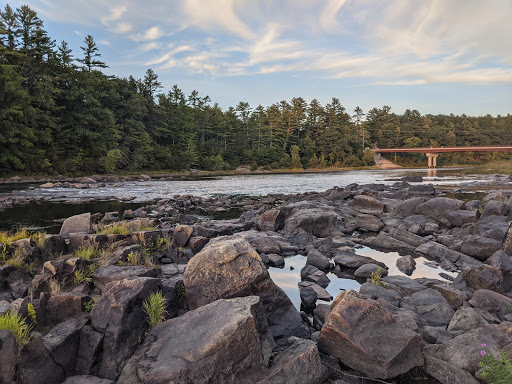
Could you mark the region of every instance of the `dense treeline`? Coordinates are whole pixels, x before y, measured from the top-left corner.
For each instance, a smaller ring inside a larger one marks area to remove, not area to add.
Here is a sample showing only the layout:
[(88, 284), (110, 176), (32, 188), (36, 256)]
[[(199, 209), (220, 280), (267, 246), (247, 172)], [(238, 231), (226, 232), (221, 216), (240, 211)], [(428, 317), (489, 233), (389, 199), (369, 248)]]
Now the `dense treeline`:
[[(0, 173), (56, 173), (77, 174), (140, 170), (227, 169), (242, 165), (295, 168), (370, 165), (373, 160), (371, 153), (362, 151), (364, 147), (512, 144), (512, 115), (475, 117), (447, 115), (422, 115), (416, 110), (408, 110), (402, 115), (392, 113), (390, 107), (374, 108), (365, 113), (358, 107), (353, 111), (347, 111), (336, 97), (323, 106), (315, 99), (309, 102), (300, 97), (254, 108), (244, 101), (224, 111), (207, 96), (201, 96), (195, 90), (187, 97), (175, 84), (167, 94), (160, 93), (162, 86), (155, 72), (148, 68), (143, 79), (110, 77), (100, 72), (105, 66), (92, 35), (85, 38), (79, 57), (75, 57), (64, 40), (57, 46), (44, 29), (42, 20), (27, 5), (14, 10), (8, 5), (1, 11), (0, 24)], [(443, 155), (444, 161), (468, 161), (471, 154)], [(410, 163), (425, 159), (420, 155), (411, 155), (404, 160)]]

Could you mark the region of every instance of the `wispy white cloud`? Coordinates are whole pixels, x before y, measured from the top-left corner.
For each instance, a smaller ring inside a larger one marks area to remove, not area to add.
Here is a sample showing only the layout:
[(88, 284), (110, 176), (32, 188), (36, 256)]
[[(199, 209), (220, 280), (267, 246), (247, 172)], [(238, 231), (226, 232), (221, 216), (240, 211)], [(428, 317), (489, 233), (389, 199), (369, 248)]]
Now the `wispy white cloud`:
[(148, 29), (143, 33), (132, 36), (132, 39), (136, 41), (151, 41), (156, 40), (163, 36), (164, 34), (161, 28), (157, 26), (154, 26)]
[(320, 23), (325, 30), (330, 30), (338, 26), (337, 17), (338, 13), (343, 6), (348, 0), (329, 0), (323, 10), (320, 16)]

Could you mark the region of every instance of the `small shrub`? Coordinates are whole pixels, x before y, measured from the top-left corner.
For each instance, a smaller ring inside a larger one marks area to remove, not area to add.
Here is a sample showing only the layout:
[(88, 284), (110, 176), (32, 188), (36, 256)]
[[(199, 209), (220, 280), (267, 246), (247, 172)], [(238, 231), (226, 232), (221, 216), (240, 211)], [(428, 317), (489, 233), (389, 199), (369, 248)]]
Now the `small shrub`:
[(10, 314), (12, 313), (7, 312), (2, 316), (0, 316), (0, 329), (5, 330), (9, 330), (13, 335), (20, 350), (29, 342), (31, 337), (30, 332), (33, 327), (26, 323), (26, 318), (23, 318), (17, 313)]
[(143, 302), (144, 311), (148, 316), (147, 321), (149, 325), (149, 331), (156, 325), (160, 323), (164, 320), (167, 313), (165, 309), (167, 306), (167, 299), (163, 297), (161, 290), (150, 294), (149, 298)]
[(60, 294), (61, 290), (61, 285), (57, 279), (53, 278), (49, 280), (49, 290), (51, 295), (56, 295)]
[(486, 344), (481, 344), (482, 348), (480, 352), (482, 359), (479, 363), (479, 366), (483, 369), (481, 376), (491, 384), (508, 384), (512, 383), (512, 363), (503, 350), (501, 351), (499, 356), (495, 357), (486, 347)]
[(99, 298), (99, 296), (97, 296), (92, 299), (84, 304), (84, 311), (87, 312), (91, 312), (94, 306)]
[(99, 228), (97, 232), (99, 234), (113, 234), (126, 235), (131, 233), (131, 232), (124, 221), (120, 223), (115, 222), (111, 224), (111, 225), (107, 227)]
[(86, 259), (91, 259), (98, 258), (101, 254), (96, 243), (92, 245), (88, 246), (82, 246), (75, 251), (74, 253), (74, 257), (76, 257)]
[(92, 282), (92, 278), (88, 276), (85, 272), (79, 269), (78, 269), (74, 271), (73, 276), (73, 284), (75, 285), (79, 285), (85, 283), (87, 283), (88, 284)]
[(372, 272), (371, 277), (371, 283), (375, 285), (385, 287), (385, 285), (381, 282), (382, 272), (382, 268), (380, 267), (378, 267), (376, 271), (377, 272)]
[(32, 303), (29, 303), (28, 306), (28, 313), (31, 320), (33, 324), (36, 324), (36, 313), (34, 307)]

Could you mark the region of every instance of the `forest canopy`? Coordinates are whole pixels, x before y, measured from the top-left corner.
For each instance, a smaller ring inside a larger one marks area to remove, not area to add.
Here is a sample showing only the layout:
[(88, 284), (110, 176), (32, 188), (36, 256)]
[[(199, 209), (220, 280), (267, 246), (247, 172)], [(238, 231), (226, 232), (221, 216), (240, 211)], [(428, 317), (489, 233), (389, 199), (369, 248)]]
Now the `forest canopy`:
[[(107, 66), (92, 35), (86, 36), (80, 53), (72, 52), (65, 40), (58, 44), (49, 36), (36, 12), (26, 5), (14, 10), (8, 4), (0, 13), (0, 174), (77, 174), (110, 173), (118, 171), (203, 169), (208, 170), (232, 169), (240, 165), (263, 166), (270, 168), (316, 168), (372, 165), (373, 157), (364, 147), (399, 147), (485, 145), (512, 144), (512, 116), (423, 115), (416, 110), (407, 110), (402, 114), (394, 114), (388, 105), (364, 112), (359, 106), (349, 112), (336, 97), (324, 106), (315, 99), (308, 101), (301, 97), (280, 101), (266, 107), (259, 105), (254, 107), (243, 101), (224, 111), (207, 96), (194, 91), (188, 96), (175, 84), (165, 93), (156, 73), (149, 68), (142, 79), (108, 76), (100, 71)], [(466, 154), (443, 155), (441, 163), (460, 163), (511, 157), (507, 154)], [(424, 162), (424, 156), (412, 154), (401, 159), (411, 165)]]

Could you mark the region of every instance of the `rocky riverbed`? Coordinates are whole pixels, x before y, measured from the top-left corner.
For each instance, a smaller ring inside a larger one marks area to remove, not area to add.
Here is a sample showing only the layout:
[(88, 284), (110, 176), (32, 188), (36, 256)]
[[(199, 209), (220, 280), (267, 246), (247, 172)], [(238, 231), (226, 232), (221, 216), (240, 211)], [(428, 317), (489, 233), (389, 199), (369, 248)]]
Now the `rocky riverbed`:
[[(495, 356), (502, 350), (512, 359), (512, 192), (492, 191), (480, 200), (465, 201), (446, 197), (432, 185), (412, 185), (402, 181), (391, 184), (354, 184), (317, 193), (255, 197), (220, 197), (174, 196), (137, 209), (96, 215), (88, 213), (67, 218), (58, 235), (47, 235), (44, 239), (24, 238), (5, 245), (0, 268), (0, 313), (20, 313), (33, 327), (30, 341), (21, 349), (9, 331), (0, 331), (0, 382), (41, 383), (386, 383), (420, 383), (467, 384), (483, 382), (479, 365), (481, 343)], [(268, 273), (268, 268), (287, 267), (287, 257), (307, 256), (297, 289), (302, 303), (299, 311)], [(143, 305), (151, 293), (160, 291), (167, 300), (165, 320), (150, 330)], [(388, 274), (392, 266), (357, 253), (360, 247), (401, 252), (396, 265), (403, 275)], [(421, 256), (445, 271), (439, 278), (410, 278)], [(361, 284), (358, 290), (344, 290), (334, 297), (327, 290), (333, 278), (357, 279)], [(238, 219), (203, 221), (197, 212), (219, 212), (236, 209)]]

